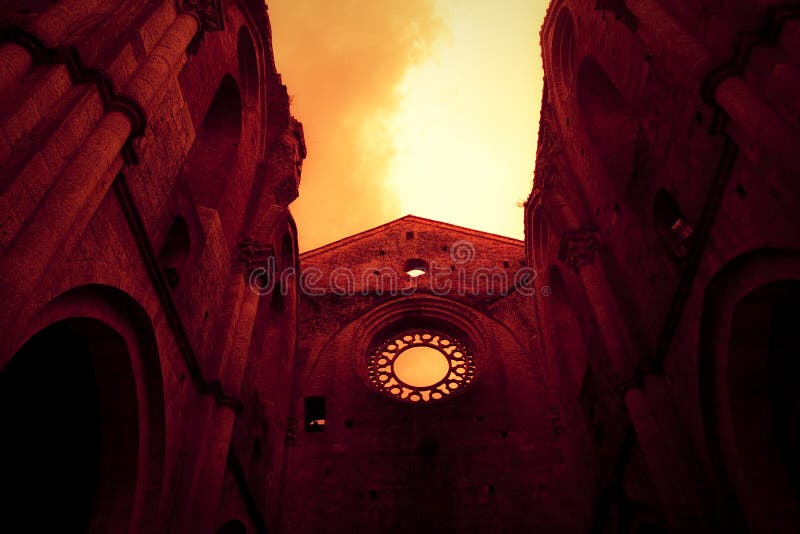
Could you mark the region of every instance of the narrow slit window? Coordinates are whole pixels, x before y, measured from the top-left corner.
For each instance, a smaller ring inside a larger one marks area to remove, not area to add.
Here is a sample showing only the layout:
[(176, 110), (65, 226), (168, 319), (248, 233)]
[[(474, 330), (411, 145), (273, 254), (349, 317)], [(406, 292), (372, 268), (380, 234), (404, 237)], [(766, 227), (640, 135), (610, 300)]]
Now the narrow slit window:
[(317, 396), (305, 397), (305, 432), (320, 432), (324, 431), (326, 420), (326, 401), (325, 397)]

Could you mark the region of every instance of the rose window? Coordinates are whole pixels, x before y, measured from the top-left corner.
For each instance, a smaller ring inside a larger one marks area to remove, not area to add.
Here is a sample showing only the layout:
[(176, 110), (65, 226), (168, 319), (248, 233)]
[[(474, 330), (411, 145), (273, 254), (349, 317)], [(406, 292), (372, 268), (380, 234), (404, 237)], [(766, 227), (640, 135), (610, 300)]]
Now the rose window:
[(475, 375), (475, 363), (472, 354), (466, 346), (454, 337), (443, 333), (430, 330), (413, 330), (392, 336), (381, 343), (370, 357), (368, 365), (368, 375), (371, 381), (378, 389), (387, 394), (411, 402), (426, 402), (443, 399), (471, 383)]

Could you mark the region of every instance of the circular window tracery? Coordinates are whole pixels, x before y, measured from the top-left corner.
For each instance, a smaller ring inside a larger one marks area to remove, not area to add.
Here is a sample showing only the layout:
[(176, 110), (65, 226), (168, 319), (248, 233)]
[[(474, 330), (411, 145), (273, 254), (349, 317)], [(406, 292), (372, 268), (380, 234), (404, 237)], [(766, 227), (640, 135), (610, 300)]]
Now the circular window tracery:
[(429, 402), (443, 399), (464, 388), (473, 381), (475, 374), (475, 362), (472, 353), (466, 345), (451, 335), (428, 329), (409, 330), (387, 338), (374, 350), (368, 361), (368, 378), (383, 393), (412, 403)]

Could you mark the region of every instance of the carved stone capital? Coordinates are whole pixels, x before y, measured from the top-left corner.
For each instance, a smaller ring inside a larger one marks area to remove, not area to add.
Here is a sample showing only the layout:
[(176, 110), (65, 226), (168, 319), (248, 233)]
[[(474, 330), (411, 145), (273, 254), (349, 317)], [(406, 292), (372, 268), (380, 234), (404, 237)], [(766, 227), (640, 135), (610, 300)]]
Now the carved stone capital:
[(222, 2), (219, 0), (185, 0), (184, 4), (184, 8), (197, 14), (201, 22), (201, 32), (214, 32), (224, 30), (224, 16), (222, 8)]
[(248, 274), (256, 269), (261, 268), (269, 270), (270, 262), (274, 262), (274, 252), (272, 244), (264, 244), (249, 238), (247, 238), (238, 244), (238, 252), (236, 262), (238, 267)]
[(199, 29), (187, 48), (188, 55), (196, 55), (198, 52), (207, 32), (216, 32), (224, 30), (224, 17), (221, 0), (185, 0), (183, 6), (186, 12), (196, 17), (199, 22)]
[(580, 268), (593, 262), (597, 251), (600, 247), (600, 243), (597, 231), (593, 226), (585, 225), (581, 230), (563, 231), (558, 254), (558, 259), (565, 263), (567, 267), (577, 273)]

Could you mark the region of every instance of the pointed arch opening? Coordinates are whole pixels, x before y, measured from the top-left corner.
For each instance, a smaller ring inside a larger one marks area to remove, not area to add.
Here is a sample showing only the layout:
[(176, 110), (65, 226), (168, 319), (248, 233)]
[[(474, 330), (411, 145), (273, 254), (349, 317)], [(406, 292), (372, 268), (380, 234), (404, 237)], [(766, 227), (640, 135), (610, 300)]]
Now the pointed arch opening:
[(37, 530), (51, 532), (126, 531), (134, 511), (139, 437), (136, 388), (125, 339), (115, 330), (99, 320), (87, 318), (71, 318), (54, 323), (34, 335), (13, 357), (0, 374), (0, 426), (3, 430), (3, 438), (0, 442), (0, 483), (5, 491), (0, 504), (0, 529), (27, 524), (35, 517)]
[[(226, 75), (222, 80), (205, 115), (194, 143), (187, 158), (184, 171), (188, 178), (191, 193), (198, 204), (222, 212), (227, 188), (235, 169), (238, 156), (238, 151), (242, 130), (242, 103), (239, 89), (233, 77)], [(219, 214), (224, 223), (224, 213)]]
[(588, 55), (581, 63), (577, 74), (576, 89), (579, 110), (587, 136), (596, 150), (610, 180), (612, 189), (619, 195), (624, 193), (633, 174), (638, 135), (638, 125), (626, 100), (597, 61)]
[(800, 327), (800, 255), (795, 251), (775, 249), (760, 249), (738, 256), (719, 271), (705, 291), (698, 358), (701, 409), (712, 464), (726, 508), (731, 511), (728, 529), (734, 528), (761, 531), (775, 530), (776, 525), (783, 525), (779, 530), (796, 530), (800, 524), (800, 394), (796, 385), (800, 377)]
[(727, 385), (734, 443), (740, 463), (737, 469), (740, 473), (739, 496), (743, 498), (745, 511), (751, 513), (750, 521), (753, 526), (766, 519), (758, 516), (772, 508), (773, 493), (760, 485), (766, 482), (762, 476), (768, 477), (770, 488), (780, 487), (782, 479), (793, 489), (788, 492), (781, 492), (788, 503), (800, 504), (800, 389), (796, 388), (800, 377), (800, 327), (800, 280), (785, 280), (764, 285), (748, 294), (735, 305), (730, 327)]
[(257, 57), (251, 36), (246, 26), (242, 26), (238, 33), (237, 46), (237, 54), (240, 80), (246, 105), (253, 105), (257, 102), (259, 89), (258, 76), (258, 62)]
[(190, 251), (190, 237), (188, 224), (182, 216), (177, 216), (174, 220), (167, 235), (166, 239), (159, 254), (159, 261), (168, 283), (173, 288), (177, 287), (180, 282)]
[(562, 7), (556, 19), (553, 31), (552, 44), (552, 68), (556, 73), (562, 89), (559, 93), (566, 94), (571, 87), (574, 79), (576, 60), (576, 51), (575, 30), (572, 15), (567, 7)]

